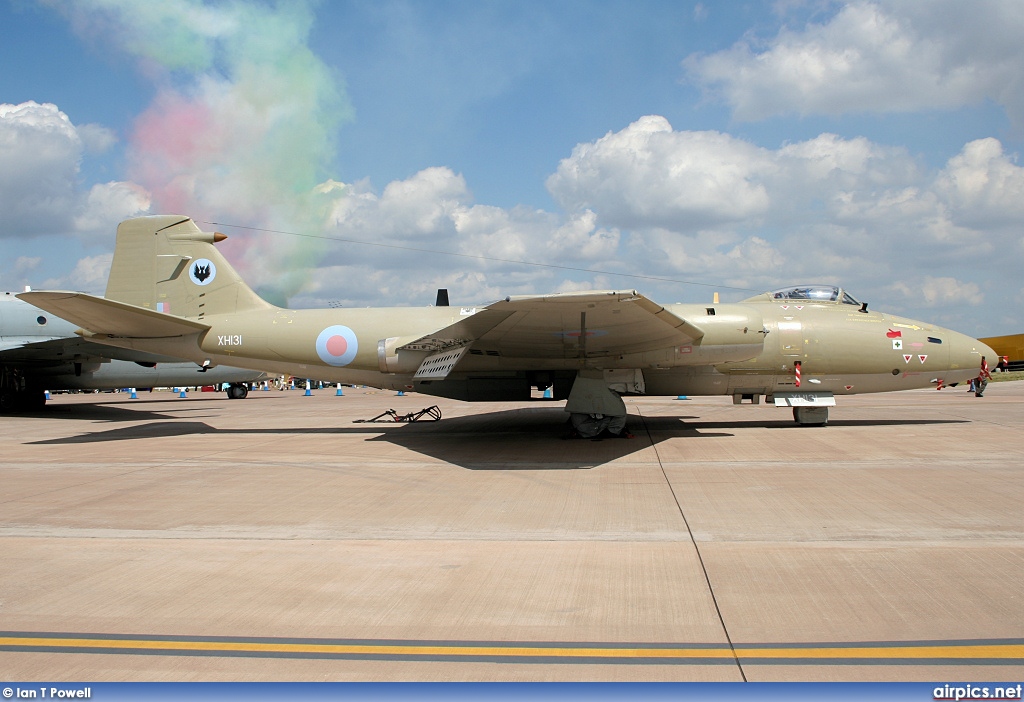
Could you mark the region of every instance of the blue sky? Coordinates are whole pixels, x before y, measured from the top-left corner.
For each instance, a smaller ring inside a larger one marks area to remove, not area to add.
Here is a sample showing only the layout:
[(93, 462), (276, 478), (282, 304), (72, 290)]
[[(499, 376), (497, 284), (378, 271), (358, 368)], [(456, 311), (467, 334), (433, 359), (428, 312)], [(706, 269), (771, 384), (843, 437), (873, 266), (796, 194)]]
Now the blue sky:
[[(727, 301), (795, 282), (838, 282), (873, 307), (939, 323), (981, 336), (1021, 331), (1024, 171), (1018, 161), (1024, 133), (1024, 5), (1016, 0), (696, 3), (668, 2), (240, 2), (84, 0), (72, 3), (0, 0), (0, 286), (103, 290), (117, 221), (137, 214), (179, 212), (203, 221), (315, 235), (309, 238), (223, 226), (226, 254), (261, 293), (294, 306), (428, 305), (437, 286), (450, 288), (453, 303), (479, 303), (513, 294), (595, 288), (634, 288), (661, 302), (706, 301), (718, 289)], [(370, 246), (352, 240), (605, 271), (592, 273)]]

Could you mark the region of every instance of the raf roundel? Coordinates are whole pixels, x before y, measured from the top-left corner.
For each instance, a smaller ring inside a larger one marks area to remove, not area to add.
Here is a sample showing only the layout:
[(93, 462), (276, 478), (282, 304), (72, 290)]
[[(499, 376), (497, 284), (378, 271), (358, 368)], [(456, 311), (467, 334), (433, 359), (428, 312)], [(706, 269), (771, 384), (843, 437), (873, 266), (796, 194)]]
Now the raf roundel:
[(346, 366), (353, 361), (358, 351), (358, 341), (354, 332), (348, 327), (341, 325), (334, 325), (323, 330), (318, 336), (316, 342), (316, 350), (319, 357), (324, 363), (333, 366)]
[(189, 271), (189, 276), (192, 282), (200, 286), (209, 285), (216, 278), (216, 267), (214, 263), (208, 259), (197, 259), (190, 264)]

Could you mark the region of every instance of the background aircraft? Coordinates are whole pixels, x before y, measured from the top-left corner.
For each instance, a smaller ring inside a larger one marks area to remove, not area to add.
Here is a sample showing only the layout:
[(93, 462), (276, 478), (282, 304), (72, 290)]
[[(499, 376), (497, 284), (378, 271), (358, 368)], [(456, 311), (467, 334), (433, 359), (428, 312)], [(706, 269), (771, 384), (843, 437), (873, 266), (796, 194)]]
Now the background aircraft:
[(574, 419), (597, 415), (625, 417), (625, 406), (615, 391), (659, 395), (731, 395), (735, 402), (759, 402), (764, 395), (777, 405), (792, 406), (798, 423), (824, 425), (836, 395), (944, 386), (977, 376), (983, 356), (995, 357), (991, 349), (970, 337), (930, 324), (873, 311), (836, 286), (798, 286), (756, 296), (740, 303), (660, 305), (634, 291), (599, 291), (514, 297), (475, 307), (328, 309), (287, 310), (268, 304), (248, 287), (213, 245), (226, 235), (203, 232), (188, 217), (173, 215), (130, 219), (120, 224), (105, 298), (71, 292), (29, 292), (19, 296), (81, 325), (93, 342), (187, 358), (205, 367), (228, 364), (333, 381), (420, 392), (469, 401), (529, 399), (531, 387), (553, 388), (555, 399), (564, 398)]
[(1014, 371), (1024, 370), (1024, 334), (1014, 334), (980, 339), (992, 348), (1000, 358), (1005, 359), (1005, 370)]
[(246, 383), (263, 379), (266, 374), (250, 370), (224, 366), (202, 375), (195, 363), (185, 363), (176, 358), (122, 349), (87, 341), (75, 334), (77, 326), (16, 298), (13, 293), (5, 292), (0, 297), (0, 411), (40, 408), (45, 404), (45, 390), (140, 388), (205, 385), (228, 383), (228, 398), (242, 398), (248, 393)]

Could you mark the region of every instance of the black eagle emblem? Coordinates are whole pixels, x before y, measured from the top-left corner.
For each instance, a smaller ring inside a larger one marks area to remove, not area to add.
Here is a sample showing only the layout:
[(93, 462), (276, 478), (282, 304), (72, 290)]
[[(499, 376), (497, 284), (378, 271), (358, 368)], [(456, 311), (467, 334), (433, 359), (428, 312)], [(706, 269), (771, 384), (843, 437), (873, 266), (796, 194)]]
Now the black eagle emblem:
[(197, 263), (194, 268), (193, 274), (196, 279), (201, 283), (207, 280), (211, 276), (210, 268), (210, 264), (202, 266)]

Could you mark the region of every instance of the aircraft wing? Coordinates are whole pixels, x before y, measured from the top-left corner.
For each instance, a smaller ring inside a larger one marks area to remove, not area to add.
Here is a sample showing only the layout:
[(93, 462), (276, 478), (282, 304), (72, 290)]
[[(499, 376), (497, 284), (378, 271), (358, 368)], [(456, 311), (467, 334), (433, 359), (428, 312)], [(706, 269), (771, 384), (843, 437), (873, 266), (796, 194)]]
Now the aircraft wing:
[(0, 358), (3, 358), (18, 350), (38, 344), (45, 344), (59, 339), (59, 337), (53, 337), (44, 341), (40, 342), (39, 337), (17, 337), (5, 336), (0, 339)]
[(72, 360), (107, 359), (124, 360), (143, 363), (180, 363), (182, 359), (173, 357), (119, 348), (86, 340), (80, 337), (55, 337), (42, 340), (37, 336), (31, 337), (5, 337), (0, 342), (0, 360), (23, 362), (58, 362)]
[(403, 346), (412, 349), (441, 349), (473, 343), (475, 348), (497, 351), (501, 356), (523, 358), (594, 358), (644, 352), (677, 345), (690, 344), (704, 336), (701, 329), (634, 291), (590, 291), (592, 292), (510, 297), (481, 309), (461, 310), (467, 318)]
[(52, 291), (19, 293), (17, 297), (75, 324), (92, 333), (119, 337), (158, 338), (185, 336), (209, 329), (209, 325), (136, 306), (83, 293)]

